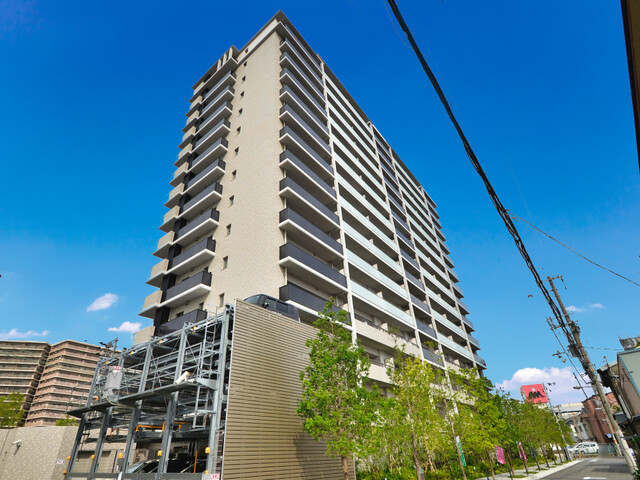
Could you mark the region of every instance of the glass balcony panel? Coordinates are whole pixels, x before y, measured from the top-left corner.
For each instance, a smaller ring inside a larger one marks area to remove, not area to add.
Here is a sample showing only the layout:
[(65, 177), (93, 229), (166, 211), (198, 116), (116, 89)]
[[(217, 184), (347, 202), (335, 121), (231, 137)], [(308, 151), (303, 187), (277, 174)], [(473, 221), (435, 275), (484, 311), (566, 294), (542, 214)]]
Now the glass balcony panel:
[(399, 308), (353, 281), (351, 281), (350, 285), (352, 293), (357, 296), (363, 301), (367, 302), (388, 315), (403, 323), (412, 327), (415, 327), (414, 319), (408, 314)]
[(288, 220), (297, 225), (311, 236), (323, 243), (328, 247), (340, 254), (343, 252), (342, 245), (337, 241), (301, 215), (289, 208), (280, 211), (279, 218), (281, 224)]
[(280, 258), (281, 260), (289, 257), (301, 263), (312, 270), (326, 277), (332, 281), (345, 288), (347, 284), (345, 276), (339, 272), (312, 255), (304, 251), (291, 243), (286, 243), (280, 247)]
[(339, 225), (339, 219), (336, 213), (334, 212), (303, 188), (293, 181), (289, 176), (280, 181), (280, 190), (281, 194), (285, 189), (290, 189), (325, 216), (331, 221), (337, 225)]
[(352, 238), (376, 257), (384, 262), (388, 266), (396, 272), (402, 275), (402, 270), (399, 264), (396, 262), (383, 251), (375, 245), (349, 224), (344, 223), (343, 228), (346, 234)]
[(401, 286), (394, 282), (363, 259), (351, 251), (347, 250), (347, 259), (361, 270), (384, 286), (392, 291), (402, 298), (408, 301), (408, 292)]
[[(289, 126), (285, 126), (280, 132), (280, 141), (291, 148), (292, 144), (287, 140), (287, 136), (293, 140), (293, 147), (301, 149), (307, 157), (311, 157), (316, 162), (313, 164), (318, 166), (325, 170), (325, 174), (333, 175), (333, 169), (330, 163), (326, 160), (316, 151), (310, 146)], [(318, 172), (317, 168), (315, 172)]]

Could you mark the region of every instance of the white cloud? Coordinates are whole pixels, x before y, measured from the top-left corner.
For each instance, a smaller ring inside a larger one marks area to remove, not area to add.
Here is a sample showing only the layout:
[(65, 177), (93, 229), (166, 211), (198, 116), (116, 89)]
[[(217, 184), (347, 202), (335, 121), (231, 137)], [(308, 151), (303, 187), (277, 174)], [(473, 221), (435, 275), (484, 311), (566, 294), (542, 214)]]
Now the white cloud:
[(36, 337), (43, 337), (51, 333), (47, 330), (44, 330), (41, 332), (31, 330), (24, 332), (20, 332), (16, 327), (8, 332), (0, 332), (0, 340), (5, 340), (24, 339)]
[(102, 296), (97, 298), (90, 306), (88, 306), (86, 310), (87, 312), (103, 310), (108, 308), (115, 304), (118, 300), (118, 296), (114, 294), (110, 293), (106, 293), (106, 294)]
[(605, 307), (600, 303), (592, 303), (594, 304), (589, 304), (589, 307), (593, 309), (604, 309)]
[(585, 310), (584, 308), (578, 307), (571, 305), (566, 308), (568, 312), (584, 312)]
[[(520, 388), (523, 385), (541, 383), (545, 384), (552, 383), (556, 384), (548, 386), (549, 390), (549, 395), (551, 403), (555, 405), (561, 403), (576, 402), (580, 402), (586, 398), (581, 390), (577, 390), (572, 388), (578, 384), (573, 376), (573, 371), (571, 367), (558, 368), (556, 367), (546, 367), (542, 369), (531, 367), (526, 367), (516, 371), (511, 378), (496, 384), (495, 386), (511, 393), (513, 398), (521, 399)], [(586, 390), (587, 396), (592, 394), (591, 390)]]
[(118, 327), (110, 327), (107, 331), (114, 332), (124, 332), (133, 334), (138, 332), (141, 328), (141, 322), (133, 322), (125, 321)]

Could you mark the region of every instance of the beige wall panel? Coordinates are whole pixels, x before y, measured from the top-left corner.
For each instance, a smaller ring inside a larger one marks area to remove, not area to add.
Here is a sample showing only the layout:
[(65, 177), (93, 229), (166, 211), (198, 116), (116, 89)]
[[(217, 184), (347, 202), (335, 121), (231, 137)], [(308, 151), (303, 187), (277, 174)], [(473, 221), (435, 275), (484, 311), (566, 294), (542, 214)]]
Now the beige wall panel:
[(302, 430), (302, 422), (296, 413), (302, 390), (299, 374), (308, 363), (308, 350), (305, 344), (307, 339), (316, 335), (313, 327), (290, 319), (257, 306), (238, 301), (236, 307), (225, 444), (223, 474), (225, 480), (283, 479), (342, 479), (341, 459), (327, 457), (325, 444), (314, 440)]

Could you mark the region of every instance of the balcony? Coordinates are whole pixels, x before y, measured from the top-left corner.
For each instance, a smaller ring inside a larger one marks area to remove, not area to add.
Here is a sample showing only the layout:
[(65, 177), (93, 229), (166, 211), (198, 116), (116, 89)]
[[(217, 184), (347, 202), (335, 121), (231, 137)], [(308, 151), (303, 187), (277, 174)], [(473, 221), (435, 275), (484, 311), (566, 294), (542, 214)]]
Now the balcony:
[(162, 224), (160, 227), (161, 230), (167, 232), (173, 228), (173, 224), (177, 218), (180, 212), (180, 207), (177, 205), (172, 208), (164, 215)]
[[(307, 91), (301, 88), (296, 83), (286, 83), (279, 91), (279, 99), (284, 103), (296, 104), (306, 108), (306, 110), (314, 115), (321, 124), (325, 124), (327, 120), (327, 114), (325, 110), (324, 103), (320, 103), (317, 99), (309, 95)], [(283, 76), (280, 80), (286, 80), (289, 76)]]
[(470, 334), (468, 332), (467, 337), (470, 343), (479, 348), (480, 348), (480, 345), (478, 340)]
[(402, 249), (400, 249), (401, 256), (409, 263), (418, 271), (420, 270), (420, 266), (419, 265), (415, 259), (411, 257), (411, 255), (406, 252)]
[(204, 168), (204, 169), (188, 180), (185, 180), (184, 185), (185, 193), (192, 195), (198, 191), (203, 189), (208, 185), (221, 178), (225, 172), (226, 164), (223, 160), (218, 159)]
[(405, 270), (405, 274), (408, 280), (415, 286), (420, 290), (424, 292), (425, 290), (423, 285), (421, 281), (416, 277), (408, 271)]
[(290, 85), (300, 91), (313, 102), (324, 103), (324, 96), (321, 90), (302, 70), (295, 62), (291, 56), (285, 53), (280, 58), (280, 65), (282, 66), (282, 70), (280, 74), (280, 80), (283, 85)]
[(383, 363), (377, 362), (372, 361), (369, 371), (368, 377), (372, 380), (388, 385), (390, 385), (391, 381), (387, 372), (387, 368)]
[[(325, 291), (332, 294), (346, 291), (347, 285), (345, 276), (320, 260), (291, 243), (286, 243), (280, 247), (280, 265), (287, 268), (289, 272), (300, 278), (305, 279), (308, 283), (320, 286)], [(310, 273), (314, 278), (309, 278)]]
[(323, 178), (328, 178), (333, 176), (333, 169), (329, 160), (324, 158), (304, 141), (290, 126), (286, 126), (280, 130), (280, 142), (289, 149), (293, 150), (296, 155), (304, 161), (311, 163), (310, 167), (319, 175)]
[(216, 182), (205, 189), (184, 204), (182, 208), (181, 218), (187, 219), (189, 220), (195, 218), (201, 210), (211, 207), (218, 203), (222, 197), (222, 186)]
[(348, 250), (347, 253), (347, 257), (350, 263), (367, 276), (375, 281), (377, 287), (381, 286), (399, 297), (399, 301), (407, 301), (409, 297), (407, 291), (400, 285), (396, 283), (365, 260), (361, 258), (353, 252)]
[(143, 308), (139, 315), (149, 318), (154, 318), (155, 312), (161, 304), (162, 300), (162, 290), (156, 290), (145, 298)]
[[(183, 163), (178, 167), (174, 173), (173, 178), (170, 183), (172, 186), (176, 186), (182, 181), (182, 177), (186, 174), (189, 168), (189, 166), (187, 163)], [(188, 147), (190, 153), (192, 147)]]
[(429, 307), (426, 303), (422, 301), (414, 295), (411, 295), (411, 300), (414, 306), (421, 310), (423, 312), (427, 314), (431, 314), (431, 311)]
[[(283, 53), (288, 53), (301, 68), (308, 77), (313, 79), (318, 85), (322, 85), (321, 74), (320, 68), (312, 61), (308, 55), (304, 58), (294, 45), (293, 43), (298, 41), (292, 39), (292, 37), (287, 37), (281, 41), (280, 48)], [(311, 60), (310, 64), (307, 60)], [(304, 48), (302, 48), (303, 52)]]
[(202, 102), (206, 102), (219, 93), (223, 87), (227, 86), (231, 86), (235, 84), (236, 78), (236, 72), (230, 71), (205, 93), (204, 93), (202, 98)]
[(353, 295), (357, 296), (360, 300), (373, 307), (384, 317), (388, 316), (411, 327), (415, 327), (414, 319), (411, 316), (401, 309), (355, 282), (351, 281), (350, 286)]
[(346, 223), (343, 226), (344, 231), (348, 236), (354, 240), (362, 247), (377, 259), (382, 261), (387, 266), (391, 268), (400, 278), (402, 275), (402, 270), (399, 264), (395, 261), (381, 249), (350, 225)]
[(165, 204), (166, 207), (171, 208), (177, 204), (184, 190), (184, 185), (185, 184), (181, 183), (177, 185), (177, 186), (173, 188), (169, 194), (169, 196), (168, 200)]
[(324, 180), (306, 165), (290, 150), (286, 150), (280, 154), (280, 167), (287, 172), (288, 176), (293, 177), (295, 181), (307, 190), (317, 190), (329, 196), (335, 200), (336, 198), (336, 193), (332, 186)]
[(458, 298), (456, 298), (456, 303), (457, 301), (460, 310), (463, 315), (468, 314), (469, 314), (469, 311), (467, 306), (463, 301)]
[(175, 233), (174, 231), (170, 231), (164, 235), (159, 239), (156, 252), (154, 252), (154, 255), (161, 258), (166, 258), (169, 249), (174, 239)]
[[(228, 143), (221, 138), (225, 136), (229, 133), (230, 123), (226, 118), (219, 121), (216, 125), (193, 144), (193, 150), (194, 156), (189, 164), (193, 167), (201, 159), (211, 156), (215, 158), (225, 153), (228, 147)], [(225, 150), (221, 150), (223, 146)]]
[[(284, 286), (280, 287), (279, 292), (280, 300), (287, 301), (294, 303), (301, 307), (305, 311), (316, 315), (323, 310), (328, 300), (328, 296), (324, 298), (303, 288), (291, 283), (288, 283)], [(335, 306), (333, 310), (338, 310)]]
[(391, 211), (394, 218), (394, 222), (396, 225), (396, 229), (400, 228), (404, 230), (405, 235), (407, 236), (411, 233), (409, 227), (405, 221), (399, 216), (393, 208)]
[(434, 329), (420, 320), (416, 320), (417, 326), (419, 330), (420, 331), (429, 336), (434, 342), (437, 341), (437, 335)]
[(454, 341), (443, 335), (438, 332), (438, 340), (443, 346), (447, 347), (457, 353), (470, 360), (473, 360), (473, 354), (468, 350)]
[[(395, 252), (397, 248), (394, 242), (380, 229), (375, 225), (357, 209), (343, 198), (341, 197), (340, 202), (343, 212), (343, 216), (345, 211), (352, 215), (363, 227), (374, 235), (386, 245), (391, 251)], [(346, 222), (344, 226), (346, 230)]]
[(169, 259), (163, 259), (155, 265), (152, 268), (151, 274), (149, 278), (146, 283), (153, 286), (160, 287), (162, 282), (162, 278), (166, 275), (168, 269), (169, 263)]
[(462, 320), (468, 328), (469, 326), (470, 331), (474, 331), (475, 329), (474, 324), (464, 315), (462, 315)]
[(160, 305), (163, 307), (174, 307), (185, 302), (199, 297), (209, 292), (211, 285), (212, 277), (211, 273), (201, 271), (189, 277), (167, 290), (165, 294), (163, 303)]
[(356, 320), (355, 319), (355, 324), (357, 335), (368, 338), (378, 343), (386, 346), (401, 345), (405, 347), (405, 352), (411, 355), (419, 356), (419, 348), (417, 344), (391, 332), (384, 328), (371, 322)]
[(432, 309), (432, 315), (435, 320), (441, 325), (451, 332), (456, 335), (465, 343), (467, 336), (463, 329), (456, 325), (445, 317)]
[(216, 242), (213, 238), (206, 238), (192, 246), (171, 259), (169, 261), (167, 273), (178, 275), (182, 274), (194, 267), (212, 259), (215, 256)]
[(324, 258), (332, 260), (342, 257), (343, 249), (340, 243), (318, 227), (290, 208), (287, 208), (279, 212), (279, 227), (283, 230), (288, 232), (288, 238), (312, 251), (316, 251)]
[(219, 225), (219, 211), (215, 209), (211, 209), (197, 217), (179, 229), (175, 236), (174, 242), (180, 245), (187, 245), (197, 238), (205, 234), (210, 232)]
[(422, 350), (424, 359), (431, 362), (443, 367), (444, 366), (444, 362), (441, 356), (438, 354), (427, 348), (423, 347)]
[(486, 368), (486, 363), (484, 359), (475, 354), (473, 356), (476, 363)]
[(221, 104), (233, 100), (235, 94), (235, 90), (232, 86), (228, 86), (225, 88), (213, 98), (207, 102), (206, 106), (202, 107), (200, 114), (200, 118), (202, 119), (206, 118), (208, 114), (215, 111), (219, 108)]
[(177, 317), (165, 323), (161, 324), (158, 328), (157, 336), (162, 336), (175, 331), (182, 329), (185, 324), (194, 324), (206, 319), (207, 317), (207, 311), (200, 309), (196, 309)]
[[(336, 228), (339, 224), (339, 217), (330, 208), (325, 205), (299, 185), (293, 181), (289, 176), (280, 181), (280, 196), (294, 202), (298, 210), (307, 210), (303, 213), (308, 213), (311, 218), (320, 214), (324, 219), (318, 218), (321, 223), (323, 228)], [(300, 201), (304, 202), (302, 204), (298, 203)]]

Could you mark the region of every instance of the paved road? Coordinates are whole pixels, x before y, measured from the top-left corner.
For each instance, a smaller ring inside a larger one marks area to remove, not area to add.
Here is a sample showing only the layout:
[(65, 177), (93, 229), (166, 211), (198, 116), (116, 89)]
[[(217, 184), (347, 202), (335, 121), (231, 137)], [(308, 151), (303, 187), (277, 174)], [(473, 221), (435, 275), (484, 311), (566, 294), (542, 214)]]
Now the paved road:
[(559, 472), (551, 474), (545, 477), (545, 480), (631, 480), (632, 476), (624, 459), (620, 457), (597, 457), (599, 458), (587, 459), (573, 466), (567, 468)]

